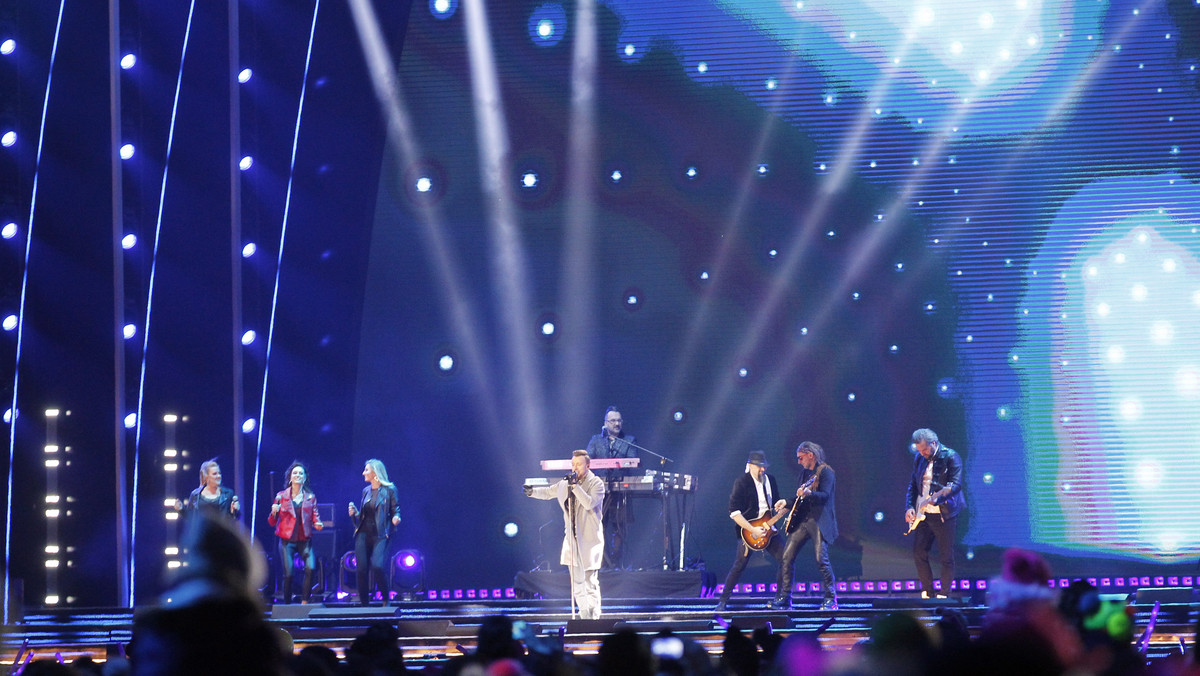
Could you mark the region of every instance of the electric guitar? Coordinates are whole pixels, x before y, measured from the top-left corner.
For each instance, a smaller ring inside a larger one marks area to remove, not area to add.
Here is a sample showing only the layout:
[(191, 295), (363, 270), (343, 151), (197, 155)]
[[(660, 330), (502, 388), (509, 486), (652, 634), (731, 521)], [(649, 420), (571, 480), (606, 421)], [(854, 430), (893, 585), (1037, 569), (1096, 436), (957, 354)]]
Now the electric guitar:
[(924, 509), (929, 505), (934, 503), (936, 500), (949, 494), (952, 486), (947, 486), (924, 499), (920, 500), (915, 508), (916, 516), (913, 521), (909, 524), (905, 535), (910, 534), (917, 528), (918, 524), (924, 520), (926, 516)]
[[(755, 551), (760, 551), (768, 545), (771, 539), (778, 531), (772, 526), (788, 512), (783, 511), (773, 514), (768, 514), (749, 521), (752, 527), (762, 526), (767, 529), (762, 537), (756, 537), (751, 529), (742, 528), (741, 537), (746, 546)], [(799, 492), (811, 486), (816, 480), (815, 474), (800, 487)], [(800, 501), (798, 498), (796, 505), (797, 507)]]
[(742, 528), (741, 532), (741, 537), (746, 546), (752, 550), (760, 551), (768, 545), (771, 539), (778, 531), (772, 526), (788, 512), (782, 511), (773, 515), (769, 514), (749, 521), (752, 527), (762, 526), (766, 528), (764, 535), (760, 537), (756, 537), (751, 529)]

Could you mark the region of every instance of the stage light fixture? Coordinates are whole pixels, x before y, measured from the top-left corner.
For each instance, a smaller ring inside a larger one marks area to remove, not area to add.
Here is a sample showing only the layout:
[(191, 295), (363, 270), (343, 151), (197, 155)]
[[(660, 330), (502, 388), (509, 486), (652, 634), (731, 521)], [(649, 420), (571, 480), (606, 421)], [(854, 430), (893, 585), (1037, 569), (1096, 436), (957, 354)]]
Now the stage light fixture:
[(514, 538), (518, 535), (520, 530), (518, 524), (510, 521), (504, 524), (503, 529), (504, 535), (509, 538)]
[(10, 55), (14, 53), (16, 48), (16, 41), (10, 38), (0, 42), (0, 54), (5, 55)]
[(120, 67), (125, 70), (133, 69), (137, 62), (137, 56), (131, 53), (127, 53), (120, 58)]
[(137, 236), (133, 234), (127, 234), (122, 238), (121, 243), (122, 248), (126, 250), (132, 249), (136, 245), (137, 241)]
[(0, 135), (0, 145), (7, 147), (14, 146), (18, 138), (16, 132), (10, 130)]
[(242, 250), (242, 254), (243, 258), (249, 258), (253, 256), (256, 252), (257, 248), (255, 243), (251, 242), (244, 245)]
[(636, 311), (641, 307), (643, 294), (639, 287), (627, 287), (623, 293), (624, 305), (627, 310), (631, 312)]
[(243, 333), (241, 340), (241, 344), (244, 346), (248, 346), (254, 343), (256, 339), (257, 335), (254, 330), (248, 330)]
[(3, 318), (1, 325), (4, 331), (12, 331), (18, 326), (18, 319), (16, 315), (11, 314)]
[(423, 176), (417, 179), (415, 186), (418, 192), (425, 193), (429, 192), (432, 188), (432, 181), (429, 177)]
[(672, 414), (672, 418), (673, 422), (678, 423), (682, 423), (686, 422), (687, 418), (687, 410), (680, 408), (675, 410)]
[(257, 423), (254, 418), (248, 418), (243, 422), (242, 427), (242, 431), (248, 434), (252, 432), (256, 429)]
[(131, 159), (135, 155), (136, 150), (133, 144), (126, 143), (121, 146), (119, 152), (121, 158), (125, 160)]
[(239, 162), (239, 170), (245, 171), (249, 169), (253, 166), (254, 162), (252, 156), (246, 155), (248, 156), (243, 156)]
[(11, 239), (16, 236), (19, 229), (15, 222), (7, 222), (0, 230), (0, 237), (7, 239)]
[(446, 19), (453, 15), (458, 5), (457, 0), (429, 0), (429, 9), (432, 15), (438, 19)]
[(137, 417), (136, 413), (130, 413), (125, 416), (124, 421), (124, 425), (126, 429), (132, 429), (136, 426), (137, 422)]
[(136, 325), (131, 323), (124, 325), (123, 330), (123, 337), (128, 340), (136, 336), (137, 330)]
[(618, 183), (623, 177), (623, 173), (619, 170), (613, 170), (610, 175), (610, 178), (613, 183)]
[(247, 67), (242, 69), (238, 74), (237, 78), (239, 83), (245, 84), (253, 77), (253, 73), (252, 69)]

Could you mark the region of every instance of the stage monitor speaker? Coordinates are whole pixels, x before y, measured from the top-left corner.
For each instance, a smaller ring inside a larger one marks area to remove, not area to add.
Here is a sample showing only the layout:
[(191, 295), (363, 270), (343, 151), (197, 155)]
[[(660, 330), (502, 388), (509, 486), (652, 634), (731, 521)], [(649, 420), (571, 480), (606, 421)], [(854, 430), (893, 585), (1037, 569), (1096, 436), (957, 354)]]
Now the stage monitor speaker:
[(452, 624), (450, 620), (402, 620), (397, 623), (398, 636), (405, 637), (449, 637)]
[(792, 623), (789, 616), (780, 614), (765, 614), (761, 615), (740, 615), (728, 618), (730, 624), (740, 630), (751, 630), (766, 627), (769, 623), (773, 630), (788, 629), (792, 628)]
[(331, 565), (336, 564), (341, 554), (337, 549), (337, 534), (336, 529), (327, 526), (324, 530), (316, 531), (313, 538), (313, 548), (316, 555), (331, 562)]
[(1135, 592), (1133, 602), (1137, 605), (1152, 605), (1156, 602), (1163, 604), (1187, 604), (1195, 602), (1197, 598), (1197, 589), (1188, 587), (1142, 587)]
[(271, 620), (297, 620), (306, 619), (316, 606), (312, 604), (277, 604), (272, 606), (271, 611)]
[(612, 633), (620, 626), (624, 624), (624, 621), (619, 619), (572, 619), (567, 622), (565, 629), (566, 634), (570, 635), (585, 634), (608, 634)]

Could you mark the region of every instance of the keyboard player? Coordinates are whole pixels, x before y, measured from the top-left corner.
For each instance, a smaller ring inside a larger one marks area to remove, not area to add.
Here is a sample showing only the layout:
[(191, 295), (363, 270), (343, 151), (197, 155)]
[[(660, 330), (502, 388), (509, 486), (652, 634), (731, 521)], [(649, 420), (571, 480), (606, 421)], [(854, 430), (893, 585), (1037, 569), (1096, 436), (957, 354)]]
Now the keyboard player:
[[(611, 491), (606, 494), (603, 509), (603, 518), (606, 545), (603, 561), (603, 569), (623, 569), (628, 565), (624, 560), (624, 544), (633, 516), (627, 492)], [(621, 413), (615, 406), (609, 406), (605, 412), (602, 430), (597, 434), (592, 436), (587, 447), (588, 455), (592, 458), (638, 458), (635, 437), (623, 432), (623, 421)], [(599, 470), (598, 474), (610, 485), (632, 475), (644, 473), (640, 468)]]

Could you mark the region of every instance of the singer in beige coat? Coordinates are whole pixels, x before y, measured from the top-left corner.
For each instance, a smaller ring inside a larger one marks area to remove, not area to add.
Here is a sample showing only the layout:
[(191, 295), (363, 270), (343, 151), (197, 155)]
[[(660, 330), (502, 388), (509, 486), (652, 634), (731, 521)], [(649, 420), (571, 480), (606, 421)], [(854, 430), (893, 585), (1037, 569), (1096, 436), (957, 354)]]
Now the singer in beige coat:
[(525, 487), (526, 495), (537, 499), (548, 500), (555, 499), (563, 510), (565, 533), (560, 560), (561, 564), (567, 566), (571, 577), (572, 597), (582, 619), (598, 619), (601, 611), (601, 597), (598, 578), (598, 572), (602, 563), (604, 548), (602, 513), (606, 483), (589, 470), (590, 458), (585, 450), (575, 450), (571, 459), (572, 474), (552, 485), (543, 487)]

